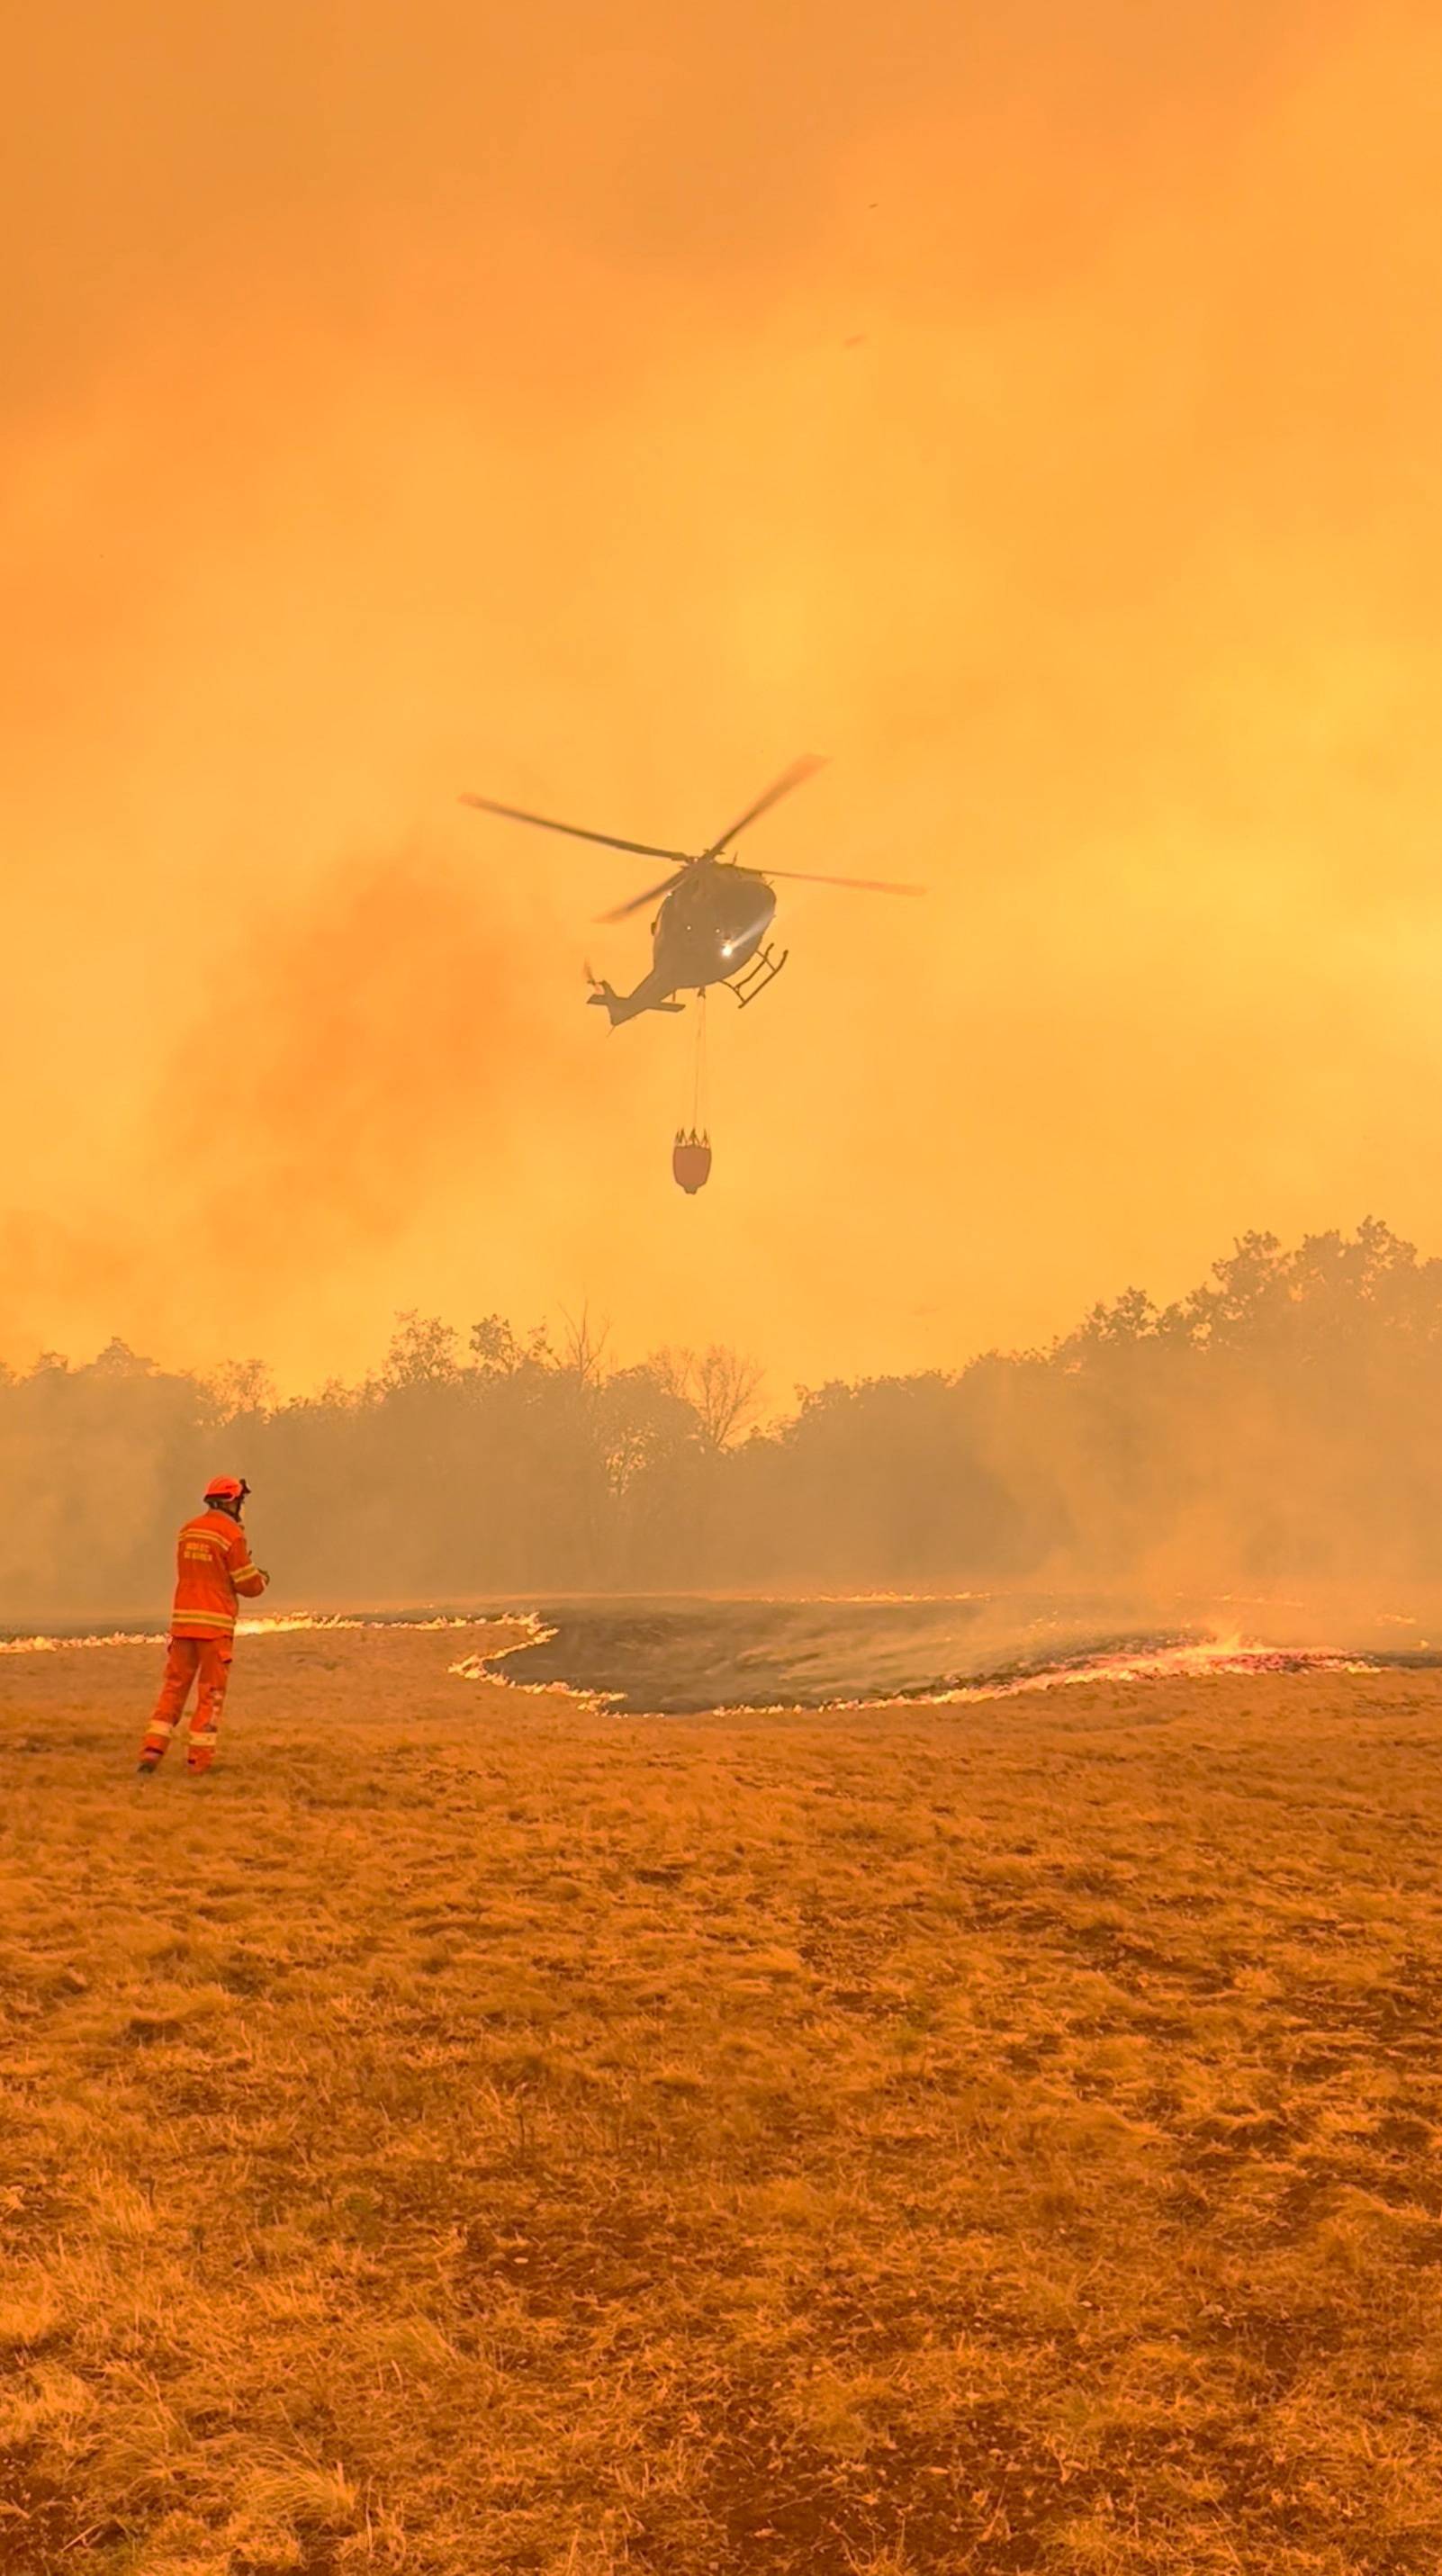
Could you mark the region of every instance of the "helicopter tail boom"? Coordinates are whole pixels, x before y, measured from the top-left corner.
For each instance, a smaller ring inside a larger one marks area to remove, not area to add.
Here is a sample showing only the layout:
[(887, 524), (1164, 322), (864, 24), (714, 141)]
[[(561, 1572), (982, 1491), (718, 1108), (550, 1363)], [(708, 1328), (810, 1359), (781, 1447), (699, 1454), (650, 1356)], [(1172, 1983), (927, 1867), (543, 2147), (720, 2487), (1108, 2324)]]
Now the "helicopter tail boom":
[(670, 997), (670, 990), (654, 973), (647, 977), (628, 995), (618, 995), (610, 984), (604, 980), (597, 983), (588, 998), (591, 1005), (606, 1008), (612, 1028), (649, 1010), (677, 1013), (684, 1009), (684, 1004)]

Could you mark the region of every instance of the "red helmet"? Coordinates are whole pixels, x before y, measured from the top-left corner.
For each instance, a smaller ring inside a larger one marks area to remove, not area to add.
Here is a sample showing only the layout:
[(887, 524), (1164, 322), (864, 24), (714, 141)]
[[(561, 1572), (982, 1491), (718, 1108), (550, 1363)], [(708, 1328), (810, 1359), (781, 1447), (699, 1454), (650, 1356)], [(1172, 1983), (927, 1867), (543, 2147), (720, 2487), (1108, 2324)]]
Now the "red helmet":
[(205, 1490), (205, 1501), (226, 1500), (242, 1501), (250, 1489), (244, 1480), (228, 1476), (218, 1476), (211, 1479)]

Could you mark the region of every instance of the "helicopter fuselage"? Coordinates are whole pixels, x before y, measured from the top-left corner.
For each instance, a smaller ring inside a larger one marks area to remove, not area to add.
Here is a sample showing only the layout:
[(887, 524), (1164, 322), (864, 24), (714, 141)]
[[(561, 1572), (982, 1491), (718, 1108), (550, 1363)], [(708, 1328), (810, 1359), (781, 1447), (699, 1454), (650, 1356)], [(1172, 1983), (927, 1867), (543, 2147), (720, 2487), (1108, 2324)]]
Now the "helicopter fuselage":
[(748, 964), (766, 935), (776, 909), (776, 894), (760, 874), (710, 859), (699, 861), (665, 898), (653, 923), (653, 973), (665, 977), (670, 991), (697, 989), (732, 978)]
[(653, 962), (650, 971), (630, 994), (619, 995), (602, 982), (590, 998), (606, 1007), (613, 1026), (652, 1010), (674, 1011), (684, 1007), (672, 997), (680, 993), (731, 981), (743, 973), (761, 947), (775, 913), (776, 895), (766, 880), (758, 874), (710, 857), (696, 860), (664, 898), (652, 924)]
[[(724, 982), (743, 1008), (773, 981), (788, 960), (775, 956), (766, 941), (777, 903), (769, 877), (742, 867), (726, 855), (737, 838), (815, 771), (820, 763), (810, 754), (796, 761), (715, 840), (699, 853), (594, 831), (469, 793), (461, 801), (501, 817), (668, 864), (667, 878), (599, 917), (608, 924), (628, 918), (659, 897), (659, 909), (652, 923), (653, 961), (647, 976), (626, 996), (591, 975), (591, 1002), (606, 1009), (613, 1026), (651, 1010), (680, 1011), (676, 995)], [(920, 893), (920, 887), (846, 876), (816, 876), (807, 871), (775, 871), (791, 880), (866, 891)]]

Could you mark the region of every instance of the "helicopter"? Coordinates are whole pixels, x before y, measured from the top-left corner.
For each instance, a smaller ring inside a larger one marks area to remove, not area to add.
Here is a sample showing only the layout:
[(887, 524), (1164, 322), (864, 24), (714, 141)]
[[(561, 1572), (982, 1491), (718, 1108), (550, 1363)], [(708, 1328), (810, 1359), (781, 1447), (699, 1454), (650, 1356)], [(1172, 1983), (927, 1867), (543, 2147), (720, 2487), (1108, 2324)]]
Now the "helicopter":
[(459, 800), (476, 809), (613, 848), (670, 862), (672, 870), (665, 879), (598, 918), (605, 924), (617, 924), (660, 896), (660, 907), (652, 923), (653, 961), (650, 970), (629, 994), (618, 994), (609, 983), (591, 976), (590, 1002), (607, 1010), (612, 1028), (649, 1011), (680, 1012), (684, 1007), (677, 994), (723, 984), (744, 1007), (773, 981), (787, 961), (789, 950), (777, 956), (766, 938), (777, 906), (770, 878), (916, 896), (920, 886), (782, 870), (762, 871), (743, 867), (728, 853), (738, 836), (825, 764), (809, 754), (793, 763), (717, 840), (700, 852), (689, 853), (596, 832), (470, 794)]

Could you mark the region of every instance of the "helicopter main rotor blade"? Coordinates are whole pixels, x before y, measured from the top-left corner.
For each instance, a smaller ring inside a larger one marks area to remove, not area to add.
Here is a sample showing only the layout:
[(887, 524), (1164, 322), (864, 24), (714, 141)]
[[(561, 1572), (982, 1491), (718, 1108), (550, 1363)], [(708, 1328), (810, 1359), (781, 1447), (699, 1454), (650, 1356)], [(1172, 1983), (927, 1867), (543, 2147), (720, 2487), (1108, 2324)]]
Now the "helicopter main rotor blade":
[(807, 754), (792, 764), (753, 805), (746, 810), (703, 854), (707, 859), (715, 857), (756, 820), (788, 793), (816, 773), (826, 762), (818, 757)]
[(610, 925), (624, 920), (657, 897), (665, 895), (682, 882), (687, 871), (683, 867), (679, 872), (596, 919), (600, 923)]
[(860, 880), (847, 877), (814, 874), (767, 867), (762, 873), (768, 878), (783, 878), (793, 881), (857, 890), (884, 892), (908, 896), (919, 896), (928, 891), (924, 886), (893, 881)]
[(474, 795), (464, 793), (458, 800), (476, 809), (631, 853), (666, 858), (673, 861), (685, 861), (690, 854), (590, 831)]

